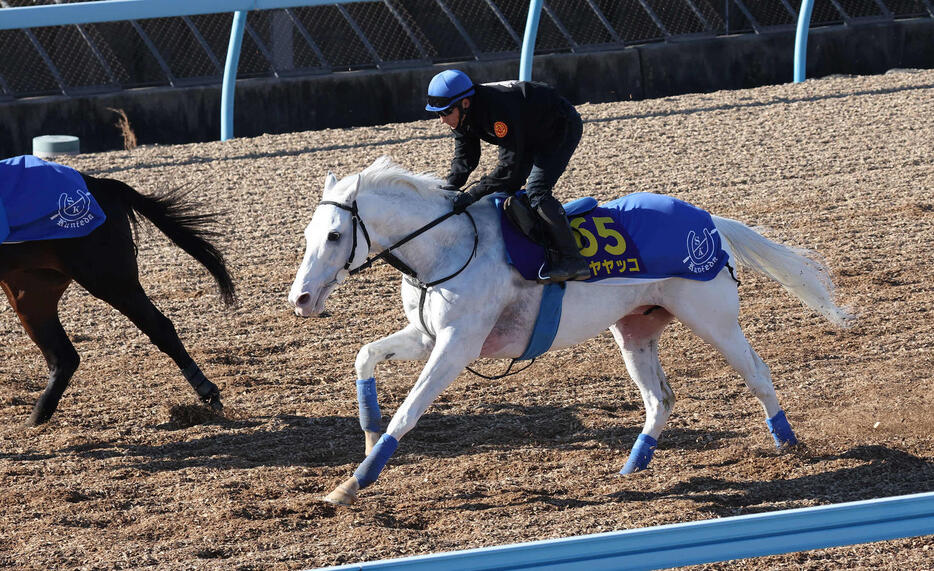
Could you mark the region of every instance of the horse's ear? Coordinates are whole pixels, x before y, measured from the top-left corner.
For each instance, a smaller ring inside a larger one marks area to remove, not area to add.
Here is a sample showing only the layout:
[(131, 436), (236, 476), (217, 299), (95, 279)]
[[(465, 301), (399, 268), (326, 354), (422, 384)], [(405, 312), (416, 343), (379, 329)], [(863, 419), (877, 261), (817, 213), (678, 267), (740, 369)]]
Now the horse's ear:
[(362, 177), (359, 173), (354, 176), (353, 187), (352, 193), (349, 195), (355, 199), (361, 186)]
[(335, 185), (338, 181), (334, 174), (328, 171), (325, 181), (324, 188), (325, 192)]

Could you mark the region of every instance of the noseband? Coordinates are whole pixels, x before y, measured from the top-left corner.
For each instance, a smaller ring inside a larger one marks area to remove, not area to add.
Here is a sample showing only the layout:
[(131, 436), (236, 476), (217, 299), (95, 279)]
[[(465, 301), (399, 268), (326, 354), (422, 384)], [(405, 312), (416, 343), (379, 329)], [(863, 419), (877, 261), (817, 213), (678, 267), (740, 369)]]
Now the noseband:
[(417, 272), (398, 258), (392, 251), (400, 247), (411, 240), (456, 214), (452, 211), (442, 216), (414, 231), (376, 255), (368, 258), (358, 267), (350, 269), (356, 254), (358, 224), (362, 231), (367, 244), (367, 253), (371, 245), (369, 234), (359, 212), (356, 200), (351, 205), (330, 201), (321, 201), (318, 205), (330, 205), (351, 213), (352, 222), (352, 249), (348, 259), (343, 268), (348, 271), (350, 275), (354, 275), (368, 268), (381, 259), (385, 260), (389, 264), (414, 280), (420, 288), (425, 289), (451, 279), (458, 275), (469, 265), (478, 250), (479, 234), (475, 221), (469, 212), (464, 211), (471, 223), (475, 233), (472, 251), (464, 265), (454, 273), (444, 278), (426, 283), (418, 279)]

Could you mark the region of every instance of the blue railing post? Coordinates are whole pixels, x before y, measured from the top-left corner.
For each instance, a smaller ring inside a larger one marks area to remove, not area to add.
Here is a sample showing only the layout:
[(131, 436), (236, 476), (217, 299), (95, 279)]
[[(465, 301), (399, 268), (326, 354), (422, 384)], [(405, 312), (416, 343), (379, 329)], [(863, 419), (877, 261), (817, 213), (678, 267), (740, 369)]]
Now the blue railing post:
[(521, 54), (519, 78), (520, 81), (531, 81), (531, 76), (535, 45), (542, 6), (542, 0), (530, 0), (528, 15), (525, 29)]
[(236, 78), (243, 36), (247, 15), (247, 11), (238, 11), (234, 14), (223, 78), (221, 106), (221, 142), (233, 138), (233, 113)]
[(806, 69), (806, 57), (808, 33), (813, 7), (813, 0), (802, 0), (798, 16), (794, 53), (794, 75), (793, 82), (798, 83), (805, 81)]

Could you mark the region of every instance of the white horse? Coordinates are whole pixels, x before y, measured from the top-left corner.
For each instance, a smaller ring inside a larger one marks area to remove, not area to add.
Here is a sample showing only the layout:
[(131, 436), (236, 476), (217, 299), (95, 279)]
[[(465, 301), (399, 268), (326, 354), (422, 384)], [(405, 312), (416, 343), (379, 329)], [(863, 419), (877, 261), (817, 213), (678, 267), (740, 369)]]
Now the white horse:
[[(368, 255), (390, 257), (395, 266), (417, 277), (403, 277), (401, 294), (408, 325), (399, 331), (360, 348), (355, 363), (361, 426), (365, 433), (367, 457), (351, 477), (335, 488), (324, 500), (345, 505), (353, 502), (359, 490), (374, 482), (401, 439), (411, 429), (433, 401), (477, 357), (512, 358), (522, 356), (532, 333), (544, 286), (522, 278), (506, 261), (498, 214), (491, 200), (482, 200), (468, 209), (469, 215), (450, 216), (452, 192), (439, 189), (441, 181), (431, 176), (411, 174), (384, 157), (363, 171), (340, 181), (328, 173), (322, 199), (304, 233), (307, 248), (288, 297), (297, 315), (305, 317), (321, 314), (329, 293), (354, 270), (369, 267)], [(646, 412), (645, 424), (621, 473), (629, 473), (646, 468), (676, 399), (659, 362), (658, 341), (665, 326), (676, 318), (721, 352), (764, 408), (767, 424), (779, 449), (797, 442), (777, 399), (768, 368), (748, 343), (738, 323), (739, 303), (737, 283), (725, 267), (712, 281), (677, 278), (638, 281), (635, 285), (567, 282), (561, 321), (551, 349), (566, 348), (593, 337), (608, 328), (619, 346), (629, 374), (641, 392)], [(851, 315), (836, 305), (826, 267), (797, 250), (772, 242), (738, 221), (714, 216), (713, 220), (731, 260), (767, 276), (834, 323), (844, 327)], [(387, 360), (427, 360), (420, 376), (382, 434), (374, 378), (376, 365)], [(449, 214), (448, 218), (413, 237), (413, 231)]]

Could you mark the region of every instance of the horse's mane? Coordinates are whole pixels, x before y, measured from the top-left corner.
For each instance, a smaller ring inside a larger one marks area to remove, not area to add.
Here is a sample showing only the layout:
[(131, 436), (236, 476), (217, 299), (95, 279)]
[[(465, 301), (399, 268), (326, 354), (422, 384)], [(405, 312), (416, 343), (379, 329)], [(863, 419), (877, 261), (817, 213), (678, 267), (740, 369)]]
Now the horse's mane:
[(380, 157), (371, 165), (361, 172), (361, 189), (371, 187), (395, 186), (402, 184), (412, 187), (422, 198), (429, 199), (436, 198), (444, 194), (439, 188), (443, 181), (431, 173), (413, 173), (392, 161), (390, 157), (384, 155)]

